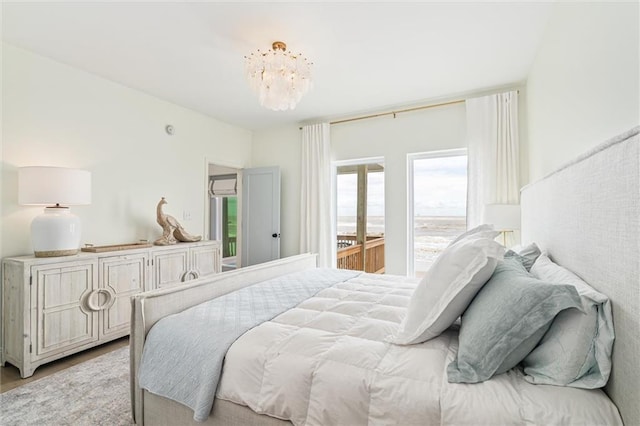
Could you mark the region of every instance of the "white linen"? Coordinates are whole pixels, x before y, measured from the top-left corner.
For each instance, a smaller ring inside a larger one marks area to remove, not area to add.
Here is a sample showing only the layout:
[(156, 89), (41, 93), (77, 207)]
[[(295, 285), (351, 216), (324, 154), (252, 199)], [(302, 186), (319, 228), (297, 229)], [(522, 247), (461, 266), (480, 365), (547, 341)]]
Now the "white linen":
[(464, 239), (469, 239), (478, 237), (481, 238), (488, 238), (495, 239), (500, 233), (499, 231), (495, 231), (494, 226), (490, 224), (483, 224), (476, 227), (470, 229), (463, 233), (459, 235), (453, 240), (448, 244), (448, 247)]
[(519, 204), (519, 147), (518, 124), (518, 91), (512, 91), (466, 100), (467, 124), (468, 168), (467, 224), (469, 229), (482, 223), (482, 212), (486, 204)]
[(615, 335), (611, 304), (608, 297), (597, 291), (569, 270), (555, 263), (545, 254), (541, 254), (530, 269), (533, 276), (552, 283), (573, 285), (581, 296), (584, 313), (571, 309), (561, 312), (555, 319), (537, 348), (526, 357), (523, 363), (526, 379), (531, 382), (586, 388), (598, 388), (606, 386), (612, 368), (611, 359)]
[(138, 382), (140, 387), (156, 395), (162, 396), (185, 405), (194, 411), (194, 420), (201, 422), (207, 419), (214, 403), (215, 394), (227, 350), (235, 340), (248, 330), (294, 307), (312, 295), (339, 282), (344, 282), (361, 273), (357, 271), (323, 268), (312, 268), (279, 276), (225, 294), (161, 319), (150, 330), (146, 337), (138, 374)]
[(602, 391), (528, 384), (519, 370), (512, 370), (480, 384), (451, 384), (447, 382), (446, 367), (454, 358), (457, 351), (457, 331), (452, 328), (426, 343), (402, 347), (389, 343), (404, 315), (416, 282), (402, 277), (365, 274), (325, 290), (291, 310), (249, 331), (234, 343), (227, 354), (216, 397), (250, 407), (258, 413), (289, 420), (296, 425), (371, 425), (394, 424), (408, 425), (547, 424), (568, 423), (621, 425), (616, 408)]
[(463, 313), (474, 297), (491, 276), (495, 269), (498, 261), (502, 259), (504, 254), (504, 247), (490, 238), (477, 237), (483, 233), (475, 233), (447, 247), (438, 257), (418, 285), (410, 300), (407, 313), (392, 341), (398, 344), (414, 344), (424, 342), (437, 336), (454, 323)]
[(302, 127), (301, 193), (300, 212), (300, 253), (318, 253), (318, 267), (335, 267), (335, 256), (333, 252), (335, 245), (332, 241), (332, 236), (331, 211), (330, 128), (329, 123), (321, 123)]

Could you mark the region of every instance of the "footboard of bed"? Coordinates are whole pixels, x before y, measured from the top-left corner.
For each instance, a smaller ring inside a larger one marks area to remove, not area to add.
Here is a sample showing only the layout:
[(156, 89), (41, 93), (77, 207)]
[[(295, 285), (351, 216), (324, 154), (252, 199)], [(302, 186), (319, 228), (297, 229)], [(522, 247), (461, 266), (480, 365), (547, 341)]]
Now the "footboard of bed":
[(317, 264), (317, 254), (302, 254), (215, 275), (211, 277), (195, 280), (187, 284), (138, 294), (131, 299), (130, 366), (130, 377), (132, 410), (134, 422), (140, 425), (144, 424), (142, 389), (138, 386), (137, 373), (147, 333), (155, 323), (166, 316), (177, 313), (196, 305), (250, 285), (282, 275), (311, 268), (315, 268)]

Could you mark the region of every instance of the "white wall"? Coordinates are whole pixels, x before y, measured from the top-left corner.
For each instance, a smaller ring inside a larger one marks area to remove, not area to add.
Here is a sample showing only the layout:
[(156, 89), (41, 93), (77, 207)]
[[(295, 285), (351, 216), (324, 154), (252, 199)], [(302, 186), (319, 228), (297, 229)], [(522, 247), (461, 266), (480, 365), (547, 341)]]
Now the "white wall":
[(640, 123), (639, 6), (638, 2), (618, 3), (606, 3), (577, 2), (557, 4), (551, 16), (538, 53), (527, 81), (529, 141), (529, 163), (531, 180), (537, 180), (578, 155), (605, 140), (631, 128)]
[[(86, 169), (92, 172), (92, 205), (71, 207), (83, 222), (82, 242), (99, 245), (132, 242), (142, 239), (154, 240), (161, 235), (161, 229), (155, 222), (155, 206), (163, 195), (168, 201), (164, 211), (174, 216), (193, 234), (204, 234), (204, 225), (206, 168), (205, 161), (242, 166), (250, 166), (252, 133), (206, 116), (12, 46), (3, 43), (3, 115), (1, 237), (0, 257), (32, 253), (29, 226), (33, 217), (43, 210), (39, 207), (18, 206), (17, 201), (17, 167), (31, 165), (49, 165)], [(169, 137), (164, 130), (166, 123), (175, 126), (175, 134)], [(183, 220), (183, 211), (191, 212), (191, 221)]]

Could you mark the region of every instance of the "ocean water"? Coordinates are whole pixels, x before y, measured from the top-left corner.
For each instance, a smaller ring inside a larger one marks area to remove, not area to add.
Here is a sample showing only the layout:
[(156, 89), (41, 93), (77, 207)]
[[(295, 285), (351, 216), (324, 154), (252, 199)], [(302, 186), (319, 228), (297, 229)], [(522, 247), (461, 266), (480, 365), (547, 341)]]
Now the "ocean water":
[[(414, 260), (416, 271), (424, 271), (446, 247), (455, 238), (466, 230), (466, 217), (444, 216), (433, 216), (431, 217), (416, 217), (414, 220), (414, 248), (415, 258)], [(352, 216), (338, 216), (337, 229), (339, 235), (355, 235), (356, 231), (356, 218)], [(375, 216), (367, 218), (367, 230), (368, 235), (384, 235), (384, 217)]]

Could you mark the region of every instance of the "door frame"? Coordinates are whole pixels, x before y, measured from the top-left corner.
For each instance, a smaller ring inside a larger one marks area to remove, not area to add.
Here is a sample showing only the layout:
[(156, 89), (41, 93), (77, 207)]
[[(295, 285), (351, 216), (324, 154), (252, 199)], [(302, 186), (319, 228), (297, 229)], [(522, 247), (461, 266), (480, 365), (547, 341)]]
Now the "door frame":
[[(378, 163), (385, 164), (385, 156), (377, 156), (375, 157), (367, 157), (345, 160), (336, 160), (331, 162), (331, 228), (331, 245), (332, 249), (331, 254), (332, 258), (331, 265), (332, 269), (337, 267), (337, 174), (338, 176), (337, 169), (342, 166), (352, 166), (369, 164), (374, 163)], [(386, 178), (385, 180), (385, 237), (386, 235)], [(385, 266), (387, 260), (385, 254)]]
[(204, 235), (210, 240), (210, 207), (209, 184), (209, 166), (211, 165), (236, 169), (237, 173), (237, 220), (236, 263), (236, 267), (240, 268), (241, 263), (242, 215), (242, 171), (244, 167), (240, 165), (211, 159), (205, 156), (204, 172), (204, 189), (203, 193), (204, 201)]

